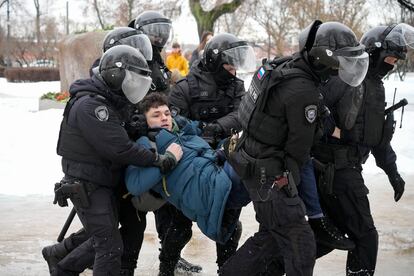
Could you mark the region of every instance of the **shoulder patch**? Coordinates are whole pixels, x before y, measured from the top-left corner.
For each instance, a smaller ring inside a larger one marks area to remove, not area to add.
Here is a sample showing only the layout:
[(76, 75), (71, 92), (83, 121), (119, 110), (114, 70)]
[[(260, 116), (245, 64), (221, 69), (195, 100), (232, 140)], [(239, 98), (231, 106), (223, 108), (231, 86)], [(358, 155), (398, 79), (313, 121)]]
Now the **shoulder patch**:
[(316, 120), (317, 114), (317, 106), (315, 105), (309, 105), (305, 107), (305, 116), (306, 120), (310, 123), (312, 123)]
[(102, 105), (95, 108), (95, 116), (96, 116), (98, 120), (103, 121), (107, 121), (109, 117), (109, 112), (106, 106), (105, 106)]
[(265, 73), (265, 70), (263, 66), (257, 71), (257, 77), (260, 81), (262, 79)]
[(170, 107), (171, 112), (171, 116), (174, 117), (180, 114), (180, 108), (173, 106)]

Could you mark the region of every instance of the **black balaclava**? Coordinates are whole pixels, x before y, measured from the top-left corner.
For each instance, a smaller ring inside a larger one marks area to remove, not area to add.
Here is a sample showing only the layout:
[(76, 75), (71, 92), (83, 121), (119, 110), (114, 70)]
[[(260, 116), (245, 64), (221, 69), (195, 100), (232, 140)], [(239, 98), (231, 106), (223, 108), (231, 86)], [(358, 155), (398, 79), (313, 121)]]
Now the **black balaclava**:
[(219, 66), (219, 68), (214, 72), (213, 73), (213, 77), (216, 83), (219, 88), (224, 88), (234, 81), (235, 77), (236, 76), (232, 74), (223, 67), (223, 64)]
[(393, 71), (394, 65), (385, 62), (384, 60), (388, 55), (385, 54), (385, 50), (379, 49), (374, 50), (370, 55), (370, 60), (369, 73), (381, 79), (387, 75), (392, 69)]

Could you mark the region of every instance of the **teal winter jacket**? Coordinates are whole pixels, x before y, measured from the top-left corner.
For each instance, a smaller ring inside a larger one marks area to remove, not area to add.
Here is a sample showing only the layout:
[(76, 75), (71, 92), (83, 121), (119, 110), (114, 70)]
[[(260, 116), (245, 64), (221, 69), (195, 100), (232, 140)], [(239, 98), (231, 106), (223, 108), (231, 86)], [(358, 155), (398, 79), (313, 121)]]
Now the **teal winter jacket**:
[[(231, 181), (223, 169), (216, 164), (216, 156), (214, 151), (201, 137), (197, 136), (197, 131), (196, 122), (187, 122), (178, 132), (172, 133), (165, 129), (161, 129), (154, 137), (158, 153), (164, 154), (167, 147), (174, 142), (181, 145), (183, 149), (183, 154), (182, 158), (174, 169), (168, 174), (163, 176), (158, 167), (144, 167), (128, 166), (126, 173), (126, 184), (130, 193), (134, 195), (139, 195), (151, 189), (159, 193), (164, 198), (185, 214), (191, 220), (197, 222), (198, 226), (203, 233), (214, 241), (223, 242), (227, 241), (232, 232), (227, 231), (222, 233), (221, 228), (222, 221), (227, 199), (231, 189)], [(147, 148), (151, 148), (151, 142), (147, 135), (138, 139), (137, 143)]]

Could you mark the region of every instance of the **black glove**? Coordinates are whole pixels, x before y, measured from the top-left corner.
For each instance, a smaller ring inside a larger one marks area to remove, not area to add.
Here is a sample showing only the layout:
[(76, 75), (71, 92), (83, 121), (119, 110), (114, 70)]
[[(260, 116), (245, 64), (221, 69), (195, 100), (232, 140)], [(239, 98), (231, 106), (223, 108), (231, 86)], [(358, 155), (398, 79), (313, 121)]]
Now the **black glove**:
[(394, 199), (397, 203), (402, 196), (404, 192), (405, 184), (405, 182), (398, 173), (394, 176), (389, 176), (389, 180), (394, 190)]
[(140, 136), (147, 135), (148, 127), (145, 115), (141, 114), (134, 114), (128, 119), (130, 120), (126, 123), (125, 128), (130, 138), (134, 140), (138, 139)]
[(156, 159), (153, 164), (155, 166), (159, 167), (162, 174), (166, 174), (173, 170), (176, 165), (177, 165), (177, 161), (175, 157), (171, 152), (167, 151), (166, 151), (164, 155), (162, 155), (158, 154)]
[(209, 123), (207, 124), (203, 122), (200, 122), (199, 128), (200, 127), (202, 131), (202, 137), (211, 145), (215, 145), (219, 139), (223, 131), (222, 127), (217, 123)]

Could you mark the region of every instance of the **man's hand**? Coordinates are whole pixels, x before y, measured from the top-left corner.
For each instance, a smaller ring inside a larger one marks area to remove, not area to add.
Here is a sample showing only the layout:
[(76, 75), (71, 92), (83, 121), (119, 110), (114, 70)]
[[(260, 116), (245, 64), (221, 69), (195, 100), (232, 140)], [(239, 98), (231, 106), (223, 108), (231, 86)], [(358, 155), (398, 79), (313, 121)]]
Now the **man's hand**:
[(207, 137), (209, 133), (211, 137), (212, 136), (216, 136), (222, 134), (223, 130), (221, 126), (217, 123), (209, 123), (201, 130), (203, 130), (203, 134), (205, 133)]
[(390, 177), (389, 175), (389, 180), (394, 190), (394, 199), (397, 203), (402, 196), (404, 192), (405, 186), (405, 182), (397, 172), (396, 176)]
[(178, 162), (182, 157), (183, 152), (181, 146), (175, 143), (172, 143), (167, 149), (164, 155), (157, 155), (157, 159), (155, 160), (154, 165), (155, 166), (159, 167), (162, 174), (164, 174), (168, 173), (172, 170), (174, 169)]
[(337, 127), (335, 127), (334, 132), (333, 130), (332, 136), (338, 139), (342, 138), (341, 137), (341, 129), (340, 129)]
[(148, 130), (148, 127), (145, 115), (141, 114), (134, 114), (128, 119), (130, 120), (126, 123), (125, 128), (131, 138), (135, 140), (141, 136), (146, 135)]
[(168, 152), (174, 155), (174, 156), (178, 163), (182, 157), (183, 153), (182, 147), (176, 143), (171, 143), (166, 150), (166, 154)]

